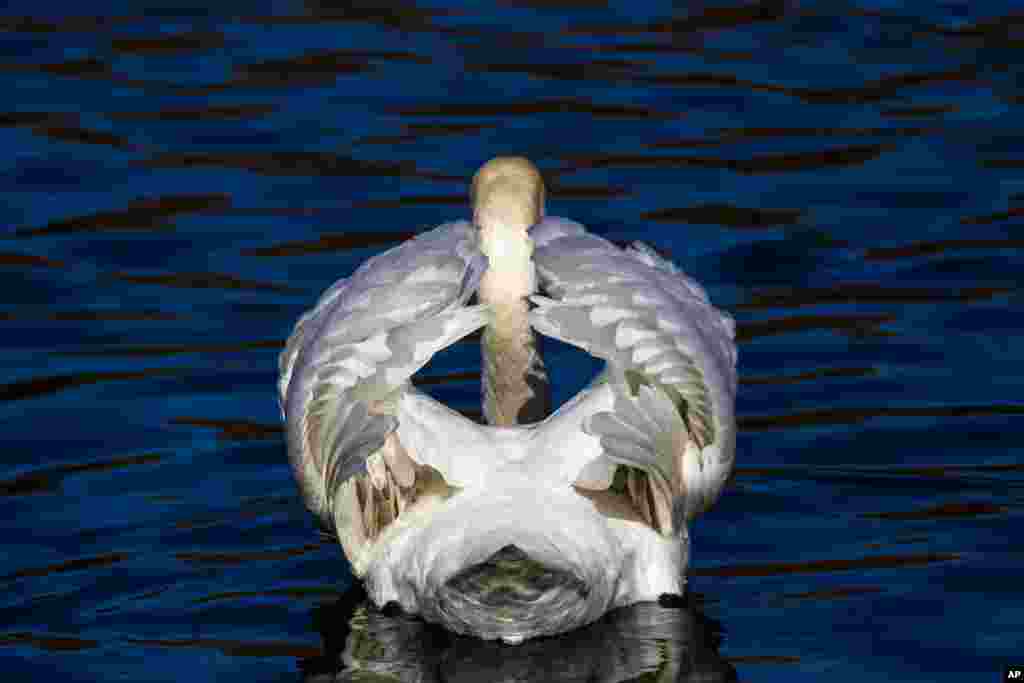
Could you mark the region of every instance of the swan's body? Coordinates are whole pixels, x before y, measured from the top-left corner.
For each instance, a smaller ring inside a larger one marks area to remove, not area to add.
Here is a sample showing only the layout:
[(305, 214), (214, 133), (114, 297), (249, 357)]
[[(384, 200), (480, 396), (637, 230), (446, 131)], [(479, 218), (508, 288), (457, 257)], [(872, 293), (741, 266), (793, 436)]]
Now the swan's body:
[[(496, 159), (484, 166), (473, 180), (474, 220), (445, 224), (364, 263), (352, 276), (333, 285), (298, 323), (282, 354), (279, 387), (291, 463), (308, 507), (337, 535), (356, 574), (378, 606), (391, 601), (457, 631), (510, 642), (565, 631), (590, 622), (612, 608), (684, 591), (689, 542), (685, 524), (716, 501), (734, 463), (736, 377), (732, 319), (713, 307), (701, 287), (642, 244), (623, 250), (563, 218), (543, 218), (543, 187), (536, 169), (524, 159)], [(438, 350), (483, 327), (484, 425), (476, 424), (413, 388), (409, 380)], [(604, 374), (553, 414), (531, 425), (546, 395), (546, 375), (535, 345), (534, 330), (580, 347), (608, 361)], [(475, 292), (480, 304), (466, 305)]]

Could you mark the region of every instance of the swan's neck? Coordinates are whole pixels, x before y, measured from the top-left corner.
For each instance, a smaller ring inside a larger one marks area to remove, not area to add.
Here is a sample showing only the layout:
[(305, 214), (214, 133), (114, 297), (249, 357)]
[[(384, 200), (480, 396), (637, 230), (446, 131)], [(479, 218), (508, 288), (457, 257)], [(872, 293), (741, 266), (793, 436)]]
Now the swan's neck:
[(494, 320), (483, 333), (483, 399), (485, 416), (491, 425), (507, 426), (537, 421), (546, 417), (549, 407), (546, 372), (538, 350), (536, 338), (529, 325), (527, 296), (536, 291), (536, 275), (532, 258), (533, 245), (527, 234), (527, 226), (489, 220), (480, 216), (480, 248), (489, 257), (489, 267), (482, 279), (478, 295), (481, 303), (490, 304), (494, 311)]
[(535, 268), (532, 260), (533, 244), (527, 233), (528, 226), (487, 216), (479, 216), (478, 220), (480, 249), (489, 259), (488, 269), (482, 279), (479, 295), (482, 302), (497, 306), (515, 303), (535, 292)]

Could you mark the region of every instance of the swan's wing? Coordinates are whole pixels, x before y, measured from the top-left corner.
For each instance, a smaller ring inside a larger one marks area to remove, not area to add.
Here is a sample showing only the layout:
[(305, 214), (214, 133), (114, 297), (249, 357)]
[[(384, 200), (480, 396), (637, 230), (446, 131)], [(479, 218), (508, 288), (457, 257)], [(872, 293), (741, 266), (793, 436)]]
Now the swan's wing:
[(703, 287), (640, 242), (624, 250), (586, 231), (581, 225), (564, 219), (547, 218), (530, 232), (536, 246), (534, 256), (543, 295), (531, 297), (538, 306), (531, 313), (531, 323), (541, 333), (575, 345), (608, 362), (607, 379), (616, 394), (612, 410), (593, 413), (583, 423), (585, 431), (599, 437), (604, 456), (609, 460), (638, 467), (654, 475), (673, 497), (673, 527), (705, 510), (717, 498), (733, 466), (735, 449), (736, 353), (733, 318), (712, 306)]
[[(331, 507), (340, 489), (353, 475), (367, 473), (367, 457), (381, 450), (397, 426), (396, 413), (409, 378), (429, 361), (434, 353), (486, 324), (490, 314), (486, 306), (465, 307), (486, 267), (486, 258), (476, 247), (476, 232), (470, 223), (463, 221), (438, 227), (367, 261), (348, 278), (338, 282), (323, 294), (314, 309), (300, 318), (280, 357), (279, 395), (287, 427), (287, 442), (290, 462), (308, 508), (330, 529), (338, 522)], [(402, 444), (389, 442), (386, 453), (402, 450)]]

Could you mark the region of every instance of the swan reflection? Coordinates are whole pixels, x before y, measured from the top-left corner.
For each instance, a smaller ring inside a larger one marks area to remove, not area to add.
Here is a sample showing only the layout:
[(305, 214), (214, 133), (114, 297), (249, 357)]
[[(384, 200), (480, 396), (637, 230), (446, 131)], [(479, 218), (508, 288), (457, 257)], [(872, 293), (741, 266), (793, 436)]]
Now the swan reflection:
[(695, 597), (666, 596), (659, 602), (639, 603), (611, 611), (592, 624), (566, 634), (528, 640), (517, 646), (458, 635), (402, 611), (393, 602), (381, 610), (370, 601), (360, 585), (335, 602), (317, 607), (313, 618), (324, 642), (324, 656), (300, 662), (308, 683), (363, 681), (410, 683), (461, 681), (472, 683), (584, 681), (606, 683), (626, 681), (675, 682), (738, 681), (735, 669), (718, 654), (722, 627), (701, 613)]

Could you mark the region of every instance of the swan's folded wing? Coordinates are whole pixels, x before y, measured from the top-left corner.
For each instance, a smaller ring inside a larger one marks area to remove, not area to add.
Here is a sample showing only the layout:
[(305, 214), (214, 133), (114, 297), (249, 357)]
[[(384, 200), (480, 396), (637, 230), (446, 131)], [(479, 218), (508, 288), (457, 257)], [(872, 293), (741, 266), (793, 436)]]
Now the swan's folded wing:
[(537, 306), (531, 313), (531, 323), (540, 333), (570, 343), (608, 361), (609, 378), (617, 393), (613, 410), (590, 415), (583, 428), (600, 437), (605, 456), (612, 460), (648, 470), (668, 486), (675, 498), (674, 512), (688, 519), (707, 508), (717, 498), (733, 466), (735, 446), (736, 351), (732, 318), (712, 306), (703, 288), (645, 245), (636, 243), (626, 250), (587, 232), (581, 225), (564, 219), (547, 218), (530, 233), (536, 244), (534, 257), (542, 291), (549, 295), (532, 297)]
[(477, 249), (475, 231), (468, 222), (460, 222), (442, 226), (368, 260), (347, 279), (334, 284), (321, 298), (315, 308), (300, 319), (280, 358), (279, 390), (286, 422), (289, 459), (307, 505), (326, 525), (331, 526), (331, 501), (341, 484), (354, 475), (367, 472), (367, 460), (397, 427), (397, 404), (409, 378), (439, 350), (485, 325), (490, 315), (486, 306), (465, 307), (486, 266), (486, 259)]

